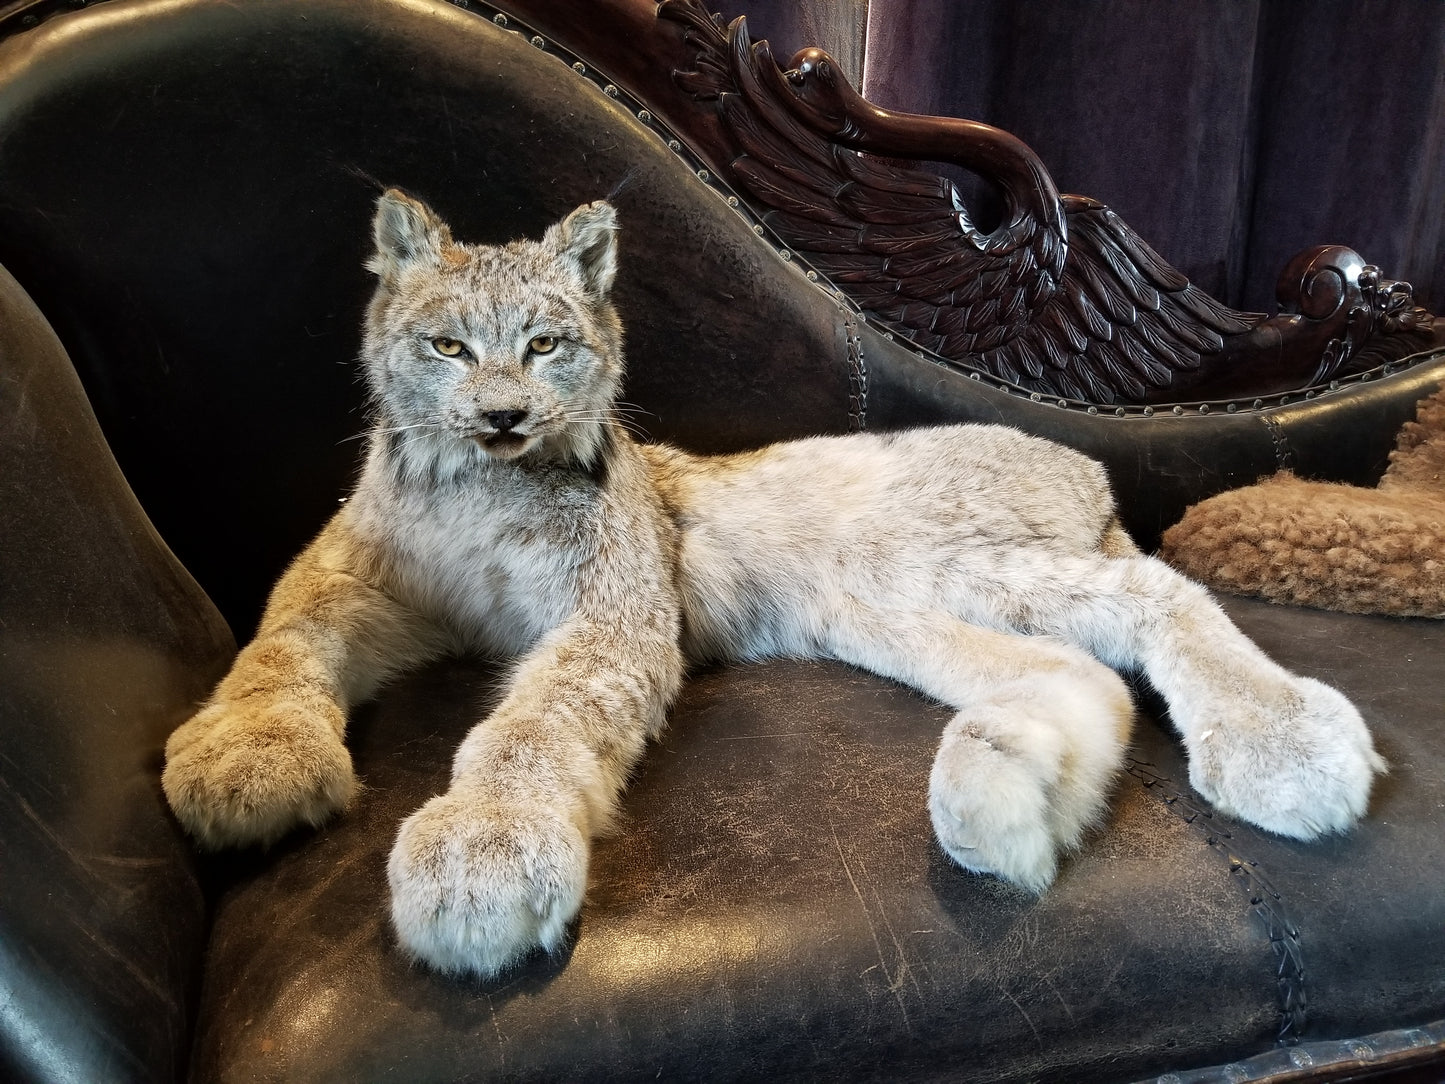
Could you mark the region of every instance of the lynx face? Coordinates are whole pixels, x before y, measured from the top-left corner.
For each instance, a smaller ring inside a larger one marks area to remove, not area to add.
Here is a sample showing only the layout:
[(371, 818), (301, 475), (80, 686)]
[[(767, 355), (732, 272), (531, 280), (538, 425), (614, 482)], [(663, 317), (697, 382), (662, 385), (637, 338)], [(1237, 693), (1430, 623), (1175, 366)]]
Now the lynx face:
[(374, 225), (376, 252), (368, 265), (380, 281), (369, 311), (363, 350), (373, 397), (382, 415), (378, 426), (398, 433), (398, 446), (415, 465), (429, 458), (454, 465), (535, 455), (589, 465), (598, 451), (622, 377), (621, 326), (608, 298), (615, 271), (615, 211), (605, 203), (583, 206), (548, 231), (541, 242), (519, 241), (501, 247), (459, 244), (428, 208), (393, 190), (381, 197)]

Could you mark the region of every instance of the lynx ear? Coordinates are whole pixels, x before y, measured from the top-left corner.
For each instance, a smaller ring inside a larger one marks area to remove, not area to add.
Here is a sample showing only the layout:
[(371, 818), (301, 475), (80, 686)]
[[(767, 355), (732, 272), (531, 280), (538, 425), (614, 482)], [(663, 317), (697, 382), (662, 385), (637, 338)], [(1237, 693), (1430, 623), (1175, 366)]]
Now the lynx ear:
[(373, 225), (373, 233), (376, 250), (366, 267), (379, 276), (384, 283), (391, 283), (404, 267), (416, 262), (441, 263), (443, 247), (452, 243), (449, 228), (429, 207), (396, 189), (388, 189), (378, 200)]
[(616, 235), (619, 228), (615, 209), (605, 200), (579, 206), (562, 221), (549, 229), (544, 240), (555, 247), (562, 256), (570, 258), (581, 272), (585, 284), (594, 293), (604, 296), (609, 292), (616, 275), (617, 266)]

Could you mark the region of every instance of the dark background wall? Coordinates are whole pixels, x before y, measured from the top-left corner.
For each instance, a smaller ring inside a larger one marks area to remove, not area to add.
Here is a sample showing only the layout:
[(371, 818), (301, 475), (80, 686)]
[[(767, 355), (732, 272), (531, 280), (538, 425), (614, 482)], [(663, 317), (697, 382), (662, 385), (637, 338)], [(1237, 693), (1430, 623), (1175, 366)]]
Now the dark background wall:
[(1438, 313), (1445, 311), (1445, 4), (1434, 0), (797, 0), (736, 0), (724, 15), (746, 14), (754, 38), (769, 38), (780, 61), (809, 44), (828, 48), (872, 101), (887, 108), (967, 117), (1003, 127), (1029, 143), (1052, 171), (1060, 190), (1094, 197), (1112, 206), (1164, 256), (1212, 294), (1236, 307), (1269, 310), (1278, 273), (1291, 255), (1316, 243), (1349, 244), (1388, 276), (1414, 283), (1417, 299)]

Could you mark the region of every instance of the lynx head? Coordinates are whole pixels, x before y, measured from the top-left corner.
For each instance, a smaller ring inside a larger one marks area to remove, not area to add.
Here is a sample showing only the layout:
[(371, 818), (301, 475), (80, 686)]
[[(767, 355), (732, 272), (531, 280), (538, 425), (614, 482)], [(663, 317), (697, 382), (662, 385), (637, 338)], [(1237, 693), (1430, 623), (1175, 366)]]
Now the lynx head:
[(363, 353), (370, 389), (378, 410), (377, 433), (394, 433), (393, 445), (412, 468), (459, 467), (488, 460), (571, 462), (589, 468), (601, 451), (622, 377), (621, 324), (608, 297), (616, 272), (616, 212), (607, 202), (580, 206), (537, 241), (520, 240), (499, 247), (454, 242), (449, 229), (427, 206), (394, 189), (380, 196), (374, 221), (375, 253), (367, 264), (380, 280), (366, 319)]

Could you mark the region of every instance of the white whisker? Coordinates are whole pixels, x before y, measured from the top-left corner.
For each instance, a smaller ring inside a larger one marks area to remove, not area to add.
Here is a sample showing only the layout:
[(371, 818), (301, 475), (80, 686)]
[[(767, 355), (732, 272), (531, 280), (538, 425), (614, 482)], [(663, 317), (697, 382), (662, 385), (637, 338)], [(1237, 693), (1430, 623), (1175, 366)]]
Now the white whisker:
[(619, 412), (606, 408), (580, 407), (563, 407), (563, 417), (568, 424), (606, 426), (620, 432), (625, 432), (644, 442), (649, 442), (653, 439), (651, 434), (641, 425)]
[(356, 440), (361, 440), (373, 434), (380, 435), (419, 429), (440, 429), (436, 423), (416, 423), (409, 425), (386, 427), (374, 427), (353, 435), (343, 438), (340, 443)]
[(398, 443), (397, 448), (402, 449), (409, 447), (411, 444), (419, 442), (434, 434), (436, 432), (440, 432), (440, 426), (431, 426), (419, 427), (399, 427), (403, 429), (419, 428), (423, 431), (412, 433)]
[(583, 412), (587, 411), (613, 413), (626, 416), (641, 414), (657, 418), (656, 414), (637, 404), (624, 401), (615, 401), (604, 407), (585, 406), (573, 400), (567, 400), (562, 403), (562, 410), (570, 415), (576, 412)]
[(638, 436), (646, 438), (651, 435), (641, 425), (626, 417), (607, 411), (569, 411), (564, 415), (569, 423), (606, 425), (633, 433)]

